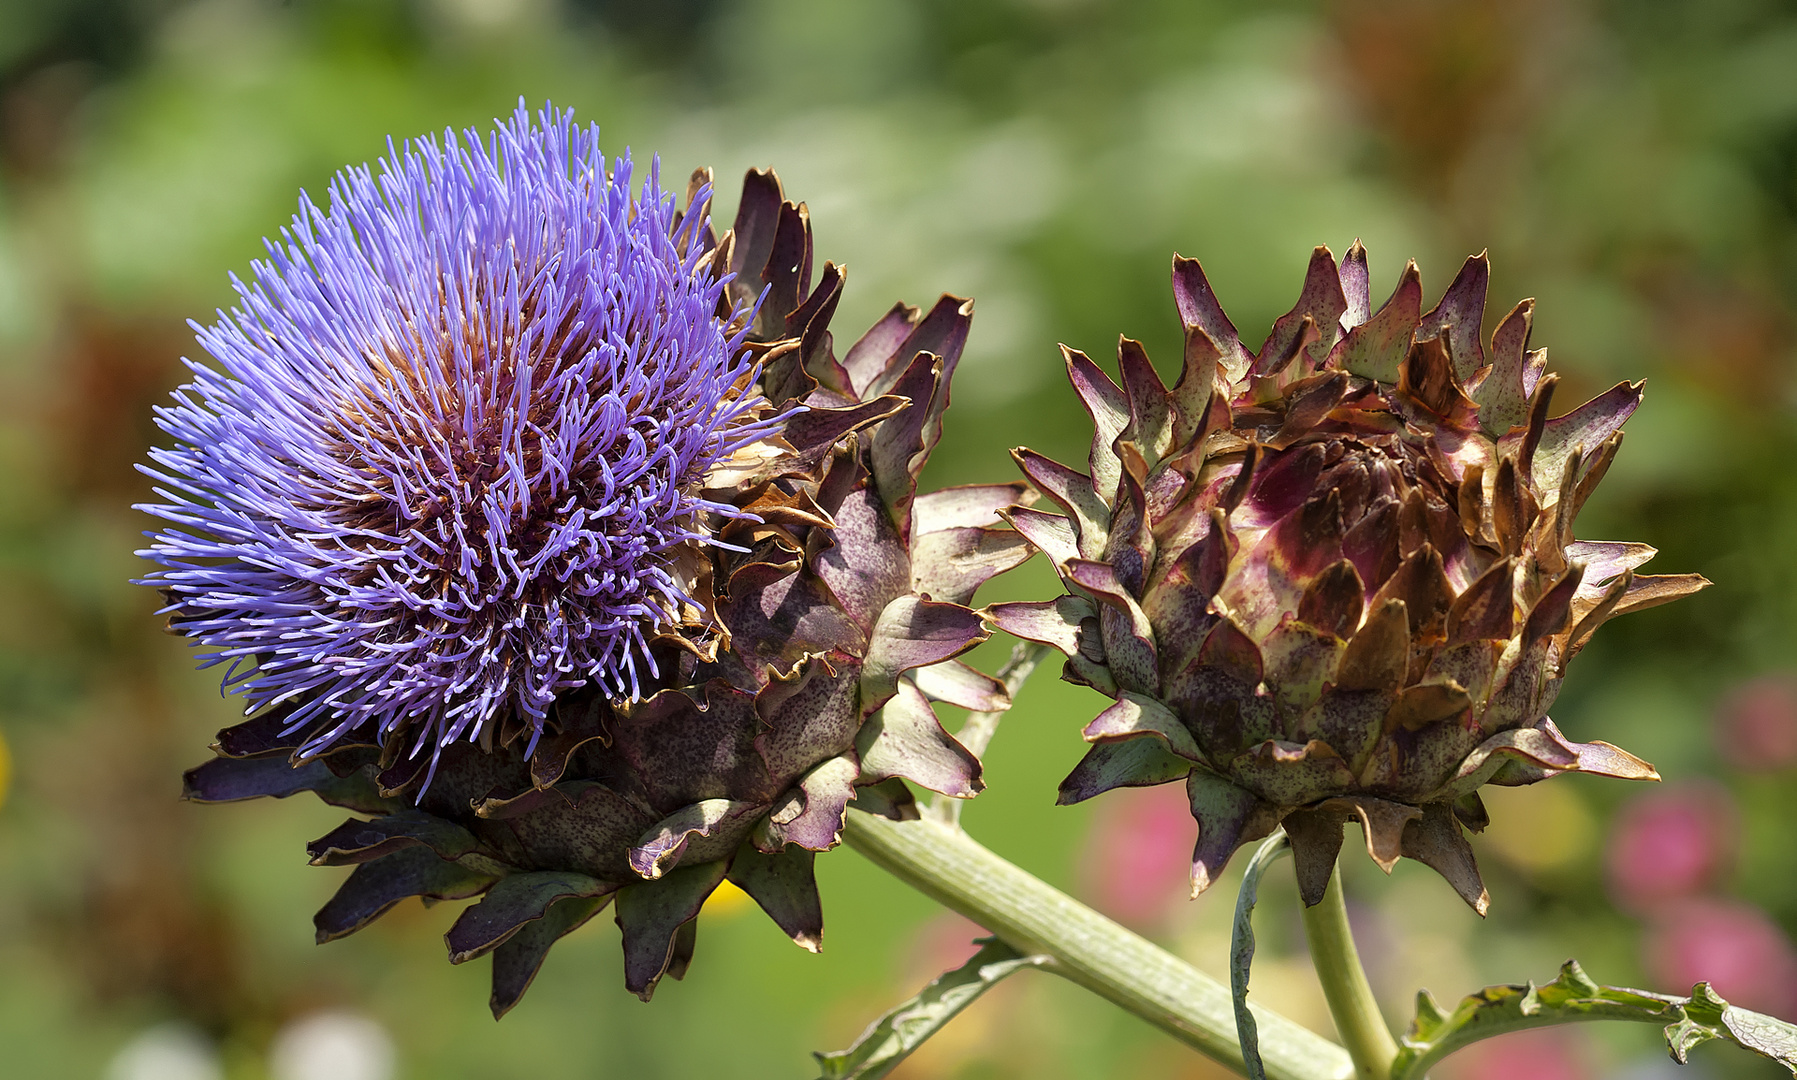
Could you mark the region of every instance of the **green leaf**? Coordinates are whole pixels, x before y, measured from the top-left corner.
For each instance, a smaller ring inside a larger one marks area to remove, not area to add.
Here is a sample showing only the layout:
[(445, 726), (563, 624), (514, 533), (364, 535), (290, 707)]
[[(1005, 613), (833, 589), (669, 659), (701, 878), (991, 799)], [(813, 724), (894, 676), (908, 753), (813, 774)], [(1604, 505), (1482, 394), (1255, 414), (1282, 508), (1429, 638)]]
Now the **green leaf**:
[(919, 1046), (997, 982), (1018, 971), (1047, 962), (1047, 956), (1024, 956), (996, 938), (979, 939), (982, 948), (962, 966), (935, 979), (916, 995), (879, 1018), (847, 1050), (814, 1053), (821, 1067), (820, 1080), (874, 1080), (885, 1076)]
[(1230, 960), (1231, 986), (1238, 1037), (1247, 1074), (1250, 1080), (1267, 1080), (1259, 1050), (1258, 1027), (1247, 1002), (1249, 975), (1255, 947), (1251, 915), (1256, 903), (1259, 883), (1272, 863), (1291, 850), (1284, 830), (1275, 831), (1257, 850), (1248, 865), (1238, 895), (1233, 927)]
[(1451, 1013), (1444, 1013), (1426, 991), (1419, 992), (1417, 1014), (1403, 1040), (1391, 1073), (1392, 1080), (1420, 1080), (1436, 1062), (1475, 1041), (1523, 1029), (1590, 1020), (1622, 1020), (1662, 1024), (1670, 1055), (1682, 1065), (1693, 1047), (1712, 1040), (1723, 1040), (1781, 1063), (1797, 1077), (1797, 1025), (1730, 1005), (1706, 983), (1697, 984), (1688, 998), (1596, 984), (1575, 961), (1568, 960), (1553, 983), (1490, 986), (1464, 998)]

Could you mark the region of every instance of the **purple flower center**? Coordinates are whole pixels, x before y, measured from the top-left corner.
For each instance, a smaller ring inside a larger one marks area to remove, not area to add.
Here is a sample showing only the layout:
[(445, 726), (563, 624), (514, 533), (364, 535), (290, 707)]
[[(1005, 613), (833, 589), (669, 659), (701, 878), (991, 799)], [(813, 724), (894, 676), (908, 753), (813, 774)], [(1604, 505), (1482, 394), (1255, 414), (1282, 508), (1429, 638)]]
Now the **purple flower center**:
[(347, 168), (331, 182), (328, 211), (302, 197), (299, 213), (238, 292), (241, 306), (196, 333), (218, 368), (187, 361), (194, 377), (156, 417), (177, 445), (150, 453), (160, 501), (140, 507), (164, 521), (143, 554), (161, 565), (142, 582), (164, 589), (176, 628), (207, 649), (202, 666), (230, 663), (224, 682), (256, 709), (282, 704), (313, 754), (350, 735), (411, 738), (413, 753), (484, 736), (512, 717), (537, 735), (557, 694), (595, 681), (613, 696), (636, 696), (649, 662), (646, 641), (690, 603), (675, 554), (711, 541), (703, 517), (738, 513), (699, 497), (704, 476), (772, 426), (737, 320), (717, 316), (725, 285), (710, 272), (702, 218), (679, 218), (654, 166), (634, 195), (628, 154), (607, 166), (596, 131), (546, 107), (534, 117), (522, 107), (484, 141), (475, 131), (391, 147), (377, 170)]

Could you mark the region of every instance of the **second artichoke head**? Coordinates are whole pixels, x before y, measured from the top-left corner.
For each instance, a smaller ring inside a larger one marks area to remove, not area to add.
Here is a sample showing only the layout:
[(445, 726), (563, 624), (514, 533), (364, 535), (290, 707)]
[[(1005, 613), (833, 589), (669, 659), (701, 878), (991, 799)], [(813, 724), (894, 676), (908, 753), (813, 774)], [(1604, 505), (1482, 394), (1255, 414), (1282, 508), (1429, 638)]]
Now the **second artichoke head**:
[(1709, 584), (1697, 575), (1649, 576), (1635, 572), (1655, 551), (1644, 544), (1575, 540), (1573, 521), (1614, 458), (1643, 387), (1626, 382), (1550, 420), (1556, 377), (1545, 372), (1546, 352), (1528, 350), (1533, 301), (1519, 303), (1482, 343), (1488, 260), (1469, 258), (1438, 304), (1426, 313), (1414, 261), (1379, 311), (1371, 311), (1365, 251), (1356, 243), (1339, 265), (1327, 247), (1315, 249), (1299, 299), (1255, 354), (1246, 349), (1195, 261), (1175, 257), (1172, 282), (1184, 330), (1183, 374), (1168, 390), (1138, 342), (1119, 343), (1120, 387), (1082, 353), (1064, 349), (1067, 371), (1096, 428), (1085, 473), (1024, 449), (1015, 454), (1025, 474), (1062, 512), (1013, 507), (1008, 519), (1052, 559), (1068, 594), (1050, 602), (995, 605), (995, 623), (1067, 654), (1066, 675), (1115, 699), (1083, 732), (1092, 749), (1061, 785), (1060, 801), (1073, 804), (1112, 788), (1185, 781), (1199, 829), (1192, 870), (1194, 895), (1215, 881), (1236, 848), (1283, 825), (1292, 842), (1304, 902), (1320, 902), (1351, 818), (1362, 824), (1370, 855), (1387, 870), (1403, 855), (1432, 866), (1481, 914), (1489, 901), (1463, 830), (1483, 828), (1482, 784), (1522, 785), (1566, 771), (1655, 780), (1653, 767), (1610, 744), (1569, 741), (1546, 716), (1569, 662), (1605, 619), (1681, 597)]

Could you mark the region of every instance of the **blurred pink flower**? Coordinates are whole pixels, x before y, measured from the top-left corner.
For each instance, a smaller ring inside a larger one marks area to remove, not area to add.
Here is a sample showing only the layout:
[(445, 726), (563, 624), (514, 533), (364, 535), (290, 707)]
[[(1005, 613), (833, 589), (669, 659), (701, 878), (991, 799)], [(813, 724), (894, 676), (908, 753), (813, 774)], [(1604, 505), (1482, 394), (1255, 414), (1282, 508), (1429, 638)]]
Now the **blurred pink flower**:
[(1735, 1005), (1780, 1016), (1790, 1015), (1797, 1004), (1797, 954), (1785, 932), (1761, 909), (1743, 902), (1710, 898), (1683, 902), (1663, 910), (1650, 925), (1644, 949), (1647, 966), (1659, 988), (1682, 993), (1698, 981), (1710, 981), (1718, 993)]
[(919, 926), (901, 958), (907, 984), (915, 983), (919, 986), (942, 973), (959, 967), (979, 951), (974, 939), (991, 936), (990, 932), (960, 914), (950, 911), (942, 911)]
[(1738, 818), (1729, 793), (1713, 783), (1698, 781), (1674, 785), (1636, 797), (1617, 816), (1607, 850), (1608, 876), (1613, 901), (1622, 909), (1641, 912), (1705, 891), (1721, 877), (1732, 860)]
[(1182, 785), (1116, 789), (1095, 806), (1093, 823), (1087, 835), (1079, 863), (1079, 875), (1084, 891), (1095, 907), (1119, 921), (1136, 926), (1151, 925), (1164, 919), (1177, 904), (1189, 896), (1190, 854), (1194, 840), (1194, 827)]
[(1448, 1080), (1586, 1080), (1592, 1073), (1579, 1037), (1566, 1031), (1537, 1030), (1513, 1033), (1481, 1042), (1450, 1058), (1434, 1073)]
[(1715, 719), (1715, 731), (1720, 751), (1726, 760), (1743, 771), (1773, 771), (1797, 764), (1797, 675), (1776, 674), (1759, 677), (1742, 684), (1725, 697), (1718, 707)]

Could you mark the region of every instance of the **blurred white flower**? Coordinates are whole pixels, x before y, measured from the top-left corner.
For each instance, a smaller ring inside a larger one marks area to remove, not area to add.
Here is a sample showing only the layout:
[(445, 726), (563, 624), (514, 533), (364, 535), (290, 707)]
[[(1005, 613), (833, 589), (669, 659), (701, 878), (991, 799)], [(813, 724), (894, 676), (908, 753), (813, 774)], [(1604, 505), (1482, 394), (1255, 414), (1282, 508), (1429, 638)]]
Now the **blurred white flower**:
[(396, 1075), (396, 1051), (391, 1038), (382, 1026), (370, 1018), (350, 1012), (332, 1011), (316, 1013), (292, 1021), (279, 1031), (270, 1049), (270, 1074), (273, 1080), (389, 1080)]
[(128, 1042), (114, 1055), (104, 1074), (105, 1080), (224, 1080), (215, 1047), (203, 1033), (189, 1024), (170, 1022), (151, 1027), (141, 1032)]

